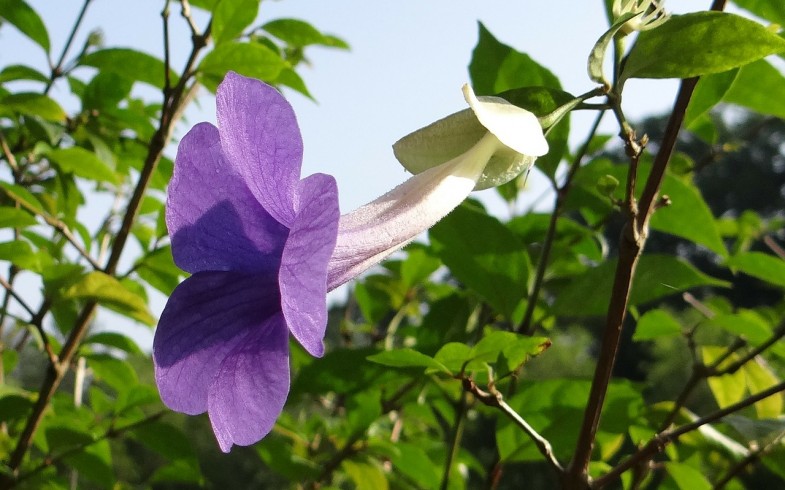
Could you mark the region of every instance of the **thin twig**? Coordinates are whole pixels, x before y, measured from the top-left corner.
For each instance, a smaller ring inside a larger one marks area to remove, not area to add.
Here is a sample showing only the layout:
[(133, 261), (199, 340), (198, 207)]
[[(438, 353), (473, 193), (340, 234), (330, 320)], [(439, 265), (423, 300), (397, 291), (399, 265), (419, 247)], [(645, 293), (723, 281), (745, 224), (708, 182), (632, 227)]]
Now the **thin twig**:
[(785, 261), (785, 250), (778, 244), (774, 240), (771, 236), (767, 235), (763, 239), (764, 243), (779, 257)]
[(181, 8), (181, 16), (185, 19), (189, 26), (193, 37), (199, 37), (202, 35), (199, 30), (191, 14), (190, 4), (188, 0), (180, 0)]
[(683, 435), (698, 429), (703, 426), (721, 419), (746, 408), (766, 398), (781, 392), (785, 391), (785, 381), (778, 384), (749, 397), (737, 403), (728, 406), (696, 420), (673, 429), (661, 432), (654, 436), (647, 444), (607, 473), (593, 482), (590, 488), (601, 488), (613, 482), (629, 469), (645, 461), (649, 460), (657, 454), (663, 451), (667, 445), (676, 441)]
[(713, 486), (714, 490), (721, 490), (735, 477), (743, 471), (748, 466), (754, 463), (769, 452), (778, 447), (785, 437), (785, 431), (783, 431), (762, 447), (752, 448), (747, 456), (730, 468), (727, 473), (716, 482)]
[(51, 72), (50, 78), (44, 90), (44, 94), (48, 94), (55, 81), (63, 74), (63, 67), (67, 54), (71, 47), (75, 38), (76, 34), (84, 19), (88, 6), (92, 0), (85, 0), (69, 35), (61, 53), (61, 55), (56, 65), (50, 66)]
[(500, 409), (504, 414), (520, 427), (535, 444), (550, 466), (560, 474), (564, 473), (564, 469), (555, 456), (550, 442), (542, 436), (532, 427), (513, 409), (504, 401), (502, 395), (493, 388), (490, 393), (480, 389), (472, 379), (463, 377), (462, 381), (464, 390), (470, 392), (480, 401), (486, 405)]

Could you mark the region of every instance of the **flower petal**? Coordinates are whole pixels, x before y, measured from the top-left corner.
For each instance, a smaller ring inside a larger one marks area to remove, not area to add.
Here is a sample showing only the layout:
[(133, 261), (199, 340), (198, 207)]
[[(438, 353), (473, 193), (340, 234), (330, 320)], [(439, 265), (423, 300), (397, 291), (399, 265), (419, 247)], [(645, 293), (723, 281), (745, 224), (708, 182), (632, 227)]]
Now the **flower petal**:
[(231, 272), (200, 272), (188, 278), (176, 288), (170, 297), (160, 319), (153, 343), (153, 357), (156, 381), (163, 402), (171, 409), (193, 415), (205, 412), (208, 407), (208, 390), (219, 371), (221, 364), (227, 356), (246, 336), (247, 332), (258, 328), (281, 310), (275, 275), (250, 275)]
[(465, 99), (481, 123), (505, 145), (517, 152), (529, 156), (542, 156), (548, 152), (548, 144), (543, 134), (542, 128), (536, 116), (532, 113), (514, 105), (499, 97), (484, 97), (478, 99), (470, 86), (466, 84), (463, 89)]
[(415, 238), (421, 233), (435, 224), (461, 203), (471, 192), (490, 158), (502, 144), (493, 134), (487, 133), (476, 145), (460, 156), (416, 175), (386, 194), (348, 214), (341, 217), (336, 245), (328, 268), (328, 291), (336, 288), (377, 263)]
[(282, 410), (289, 392), (290, 376), (288, 345), (288, 332), (283, 316), (277, 313), (252, 329), (246, 330), (244, 337), (226, 357), (211, 384), (208, 397), (208, 411), (213, 429), (220, 446), (224, 452), (229, 452), (233, 444), (244, 446), (256, 443), (269, 433)]
[(241, 176), (256, 198), (272, 216), (287, 227), (291, 226), (295, 215), (293, 201), (300, 173), (302, 157), (302, 140), (293, 109), (278, 91), (260, 81), (229, 72), (218, 87), (216, 95), (217, 115), (222, 147), (230, 163)]
[(195, 125), (183, 138), (179, 146), (167, 200), (166, 219), (171, 239), (175, 263), (182, 269), (192, 273), (208, 270), (229, 270), (260, 271), (276, 269), (288, 230), (269, 215), (251, 193), (243, 181), (228, 164), (222, 152), (217, 128), (207, 123)]
[(323, 342), (327, 320), (326, 296), (327, 288), (327, 266), (334, 249), (338, 230), (339, 211), (337, 186), (333, 177), (322, 174), (315, 174), (301, 181), (298, 189), (297, 202), (297, 214), (283, 252), (279, 276), (282, 310), (291, 333), (311, 355), (321, 357), (324, 351)]

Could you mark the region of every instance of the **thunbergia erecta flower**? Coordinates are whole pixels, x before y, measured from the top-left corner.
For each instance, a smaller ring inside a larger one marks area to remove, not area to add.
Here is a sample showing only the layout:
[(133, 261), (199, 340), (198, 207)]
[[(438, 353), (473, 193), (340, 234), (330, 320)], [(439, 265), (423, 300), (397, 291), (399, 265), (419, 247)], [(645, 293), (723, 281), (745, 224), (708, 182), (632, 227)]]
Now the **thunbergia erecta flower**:
[(476, 119), (483, 129), (470, 149), (444, 162), (437, 162), (378, 199), (347, 215), (339, 216), (336, 184), (332, 177), (319, 173), (300, 180), (302, 141), (292, 108), (272, 86), (230, 72), (216, 90), (218, 128), (208, 123), (197, 124), (180, 142), (168, 198), (166, 216), (175, 264), (192, 275), (175, 289), (161, 315), (153, 346), (156, 379), (163, 402), (172, 409), (192, 415), (207, 412), (221, 449), (228, 452), (233, 445), (251, 445), (268, 434), (281, 412), (289, 391), (289, 333), (313, 356), (322, 356), (326, 321), (326, 293), (371, 267), (416, 237), (461, 203), (480, 181), (487, 164), (506, 154), (529, 163), (548, 149), (537, 119), (528, 111), (490, 101), (478, 101), (467, 86), (464, 91)]

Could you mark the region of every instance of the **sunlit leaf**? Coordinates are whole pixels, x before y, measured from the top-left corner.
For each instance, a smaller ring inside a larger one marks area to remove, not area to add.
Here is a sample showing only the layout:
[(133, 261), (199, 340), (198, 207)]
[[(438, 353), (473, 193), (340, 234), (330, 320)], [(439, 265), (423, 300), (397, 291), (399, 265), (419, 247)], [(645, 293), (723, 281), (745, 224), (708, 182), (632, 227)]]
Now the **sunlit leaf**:
[(155, 321), (148, 309), (145, 300), (125, 287), (116, 279), (101, 272), (95, 271), (84, 276), (77, 282), (61, 293), (63, 299), (84, 299), (97, 301), (102, 305), (112, 309), (148, 325), (154, 325)]
[(711, 11), (704, 11), (680, 15), (675, 15), (658, 28), (643, 32), (639, 36), (629, 55), (622, 72), (622, 78), (686, 78), (726, 71), (758, 60), (762, 58), (785, 50), (785, 41), (755, 21), (734, 14)]
[[(164, 87), (165, 64), (160, 59), (143, 52), (128, 48), (108, 48), (88, 53), (79, 59), (79, 65), (94, 67), (102, 71), (114, 73), (130, 80), (146, 83), (160, 89)], [(170, 70), (170, 78), (171, 84), (176, 84), (178, 78), (176, 74)]]
[(47, 30), (45, 25), (35, 10), (22, 0), (0, 0), (0, 18), (13, 25), (29, 38), (44, 49), (48, 53), (50, 49), (50, 41)]
[(224, 42), (233, 40), (247, 27), (253, 22), (257, 15), (260, 1), (258, 0), (236, 0), (232, 1), (223, 1), (219, 2), (214, 10), (214, 14), (212, 18), (211, 33), (216, 45), (220, 45)]
[(672, 336), (681, 334), (682, 328), (676, 319), (669, 313), (666, 310), (658, 309), (647, 311), (638, 321), (633, 336), (633, 340), (638, 341), (652, 340), (658, 338)]
[(71, 147), (63, 149), (54, 149), (47, 152), (47, 156), (57, 164), (63, 172), (69, 172), (79, 177), (102, 182), (118, 183), (118, 179), (116, 175), (95, 153), (80, 147)]
[(35, 93), (22, 92), (10, 94), (0, 99), (0, 110), (5, 109), (28, 115), (38, 116), (47, 121), (60, 122), (65, 120), (66, 114), (62, 107), (55, 101), (46, 95)]
[(745, 252), (735, 255), (727, 261), (727, 265), (742, 272), (767, 282), (781, 287), (785, 287), (785, 261), (777, 257), (761, 252), (756, 252)]
[(420, 367), (431, 368), (443, 372), (447, 374), (451, 374), (449, 370), (442, 364), (431, 357), (423, 354), (412, 349), (405, 348), (391, 351), (385, 351), (368, 357), (368, 360), (387, 366), (408, 368), (409, 367)]
[(269, 82), (273, 82), (287, 65), (280, 55), (264, 45), (257, 43), (245, 43), (227, 42), (217, 47), (205, 56), (201, 62), (198, 69), (200, 80), (213, 92), (229, 70), (235, 71), (239, 74)]

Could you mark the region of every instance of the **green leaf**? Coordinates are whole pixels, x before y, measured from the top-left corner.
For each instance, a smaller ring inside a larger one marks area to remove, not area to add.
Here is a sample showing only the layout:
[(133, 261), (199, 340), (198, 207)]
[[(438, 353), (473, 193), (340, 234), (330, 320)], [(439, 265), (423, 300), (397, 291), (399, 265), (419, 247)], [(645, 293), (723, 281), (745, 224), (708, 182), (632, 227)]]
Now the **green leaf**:
[(755, 15), (759, 17), (780, 25), (781, 26), (785, 26), (785, 12), (780, 1), (778, 0), (734, 0), (733, 3), (742, 8), (747, 10)]
[(679, 490), (710, 490), (713, 488), (711, 484), (703, 474), (701, 470), (695, 468), (687, 464), (675, 462), (666, 462), (665, 467)]
[(438, 488), (441, 476), (438, 467), (421, 447), (415, 444), (404, 442), (397, 442), (395, 446), (397, 450), (393, 452), (391, 459), (393, 470), (398, 472), (417, 483), (418, 487), (427, 489)]
[[(724, 408), (742, 400), (746, 392), (747, 387), (745, 375), (743, 371), (739, 370), (734, 373), (726, 374), (722, 376), (713, 376), (708, 378), (707, 382), (717, 403), (720, 408)], [(704, 364), (710, 365), (722, 355), (726, 353), (727, 348), (723, 346), (701, 346), (701, 355)], [(720, 364), (719, 369), (723, 368), (727, 364), (738, 361), (738, 357), (734, 352)]]
[[(742, 369), (746, 378), (748, 389), (751, 394), (758, 393), (779, 383), (780, 381), (776, 375), (768, 365), (759, 357), (757, 357), (746, 363)], [(780, 392), (764, 399), (754, 404), (755, 411), (759, 419), (775, 419), (783, 415), (783, 394)]]
[(45, 75), (33, 68), (25, 65), (8, 65), (0, 71), (0, 83), (19, 80), (30, 80), (45, 83), (49, 83), (49, 78)]
[(215, 8), (211, 26), (211, 33), (216, 46), (228, 41), (235, 39), (240, 33), (254, 21), (258, 13), (259, 5), (259, 0), (237, 0), (229, 1), (223, 0)]
[(457, 208), (429, 231), (434, 251), (450, 269), (452, 273), (468, 287), (473, 290), (498, 311), (510, 318), (522, 297), (526, 296), (530, 265), (528, 256), (523, 245), (515, 234), (493, 217), (464, 205)]
[(744, 252), (731, 257), (727, 262), (728, 266), (739, 271), (780, 287), (785, 287), (785, 261), (777, 257), (761, 252)]
[(45, 25), (34, 9), (22, 0), (0, 0), (0, 17), (16, 27), (21, 32), (40, 46), (49, 54), (50, 49), (50, 42), (47, 30)]
[(347, 460), (341, 462), (341, 468), (349, 477), (354, 483), (355, 490), (388, 490), (389, 486), (388, 482), (381, 468), (375, 462), (369, 461)]
[(774, 95), (785, 93), (785, 77), (780, 71), (765, 60), (760, 60), (744, 66), (740, 69), (737, 77), (723, 98), (724, 102), (736, 104), (763, 114), (772, 115), (781, 118), (785, 118), (785, 98)]
[(462, 343), (456, 342), (451, 342), (442, 346), (436, 354), (435, 353), (434, 359), (445, 366), (450, 372), (457, 373), (461, 372), (466, 364), (472, 357), (472, 349), (468, 346)]
[(55, 149), (51, 150), (46, 153), (47, 157), (56, 163), (63, 172), (72, 173), (76, 176), (101, 182), (106, 182), (117, 183), (119, 179), (113, 171), (93, 152), (81, 147), (73, 147), (62, 149)]
[(671, 205), (656, 210), (650, 222), (653, 229), (682, 237), (704, 246), (721, 256), (727, 256), (727, 252), (714, 216), (697, 188), (672, 175), (666, 175), (663, 181), (661, 193), (670, 197)]
[(484, 337), (472, 348), (468, 359), (475, 361), (493, 363), (502, 355), (508, 365), (502, 366), (507, 370), (499, 374), (506, 374), (520, 365), (528, 358), (539, 354), (549, 346), (550, 342), (547, 338), (539, 337), (532, 337), (511, 332), (494, 331)]
[(441, 371), (447, 374), (452, 374), (445, 366), (431, 357), (409, 348), (404, 348), (391, 351), (385, 351), (369, 356), (368, 360), (387, 366), (403, 368), (416, 367), (423, 367)]
[(701, 77), (694, 91), (684, 118), (684, 126), (688, 128), (717, 104), (721, 101), (733, 84), (739, 72), (738, 68), (724, 72)]
[(116, 279), (102, 272), (94, 271), (83, 276), (75, 283), (62, 292), (62, 299), (82, 299), (96, 301), (100, 304), (148, 325), (155, 325), (155, 320), (148, 310), (146, 303), (139, 295), (135, 294), (125, 287)]
[(62, 107), (54, 100), (43, 94), (22, 92), (24, 93), (15, 93), (5, 96), (0, 102), (0, 111), (6, 109), (28, 115), (38, 116), (47, 121), (60, 122), (66, 120), (66, 114)]
[[(705, 286), (727, 287), (728, 283), (711, 277), (702, 273), (691, 265), (675, 257), (662, 255), (644, 255), (640, 260), (636, 272), (629, 304), (633, 306), (647, 303), (663, 297), (696, 287)], [(609, 302), (617, 261), (613, 259), (603, 263), (570, 281), (558, 294), (552, 310), (560, 315), (579, 316), (605, 315)]]
[(25, 269), (38, 272), (42, 270), (41, 256), (35, 252), (29, 242), (20, 239), (8, 242), (4, 242), (0, 243), (0, 260), (5, 260), (12, 263), (21, 269)]
[(86, 345), (97, 344), (118, 349), (128, 353), (141, 355), (142, 351), (133, 339), (118, 332), (110, 332), (101, 332), (91, 335), (85, 339), (83, 343)]
[(134, 369), (128, 362), (111, 356), (107, 354), (90, 354), (84, 356), (97, 381), (102, 381), (119, 393), (138, 385), (138, 378)]
[(675, 318), (671, 314), (664, 310), (660, 309), (655, 309), (647, 312), (638, 320), (633, 338), (634, 341), (644, 341), (664, 337), (672, 336), (681, 334), (682, 330), (681, 326)]
[(133, 81), (115, 73), (109, 72), (99, 72), (89, 83), (85, 88), (82, 98), (82, 104), (84, 109), (112, 109), (117, 107), (119, 103), (129, 95), (133, 85)]
[(194, 461), (196, 457), (194, 448), (191, 442), (180, 429), (169, 423), (158, 421), (154, 421), (137, 427), (132, 430), (133, 436), (145, 446), (151, 449), (169, 460), (177, 460)]
[[(163, 61), (149, 54), (128, 48), (109, 48), (86, 54), (79, 59), (79, 64), (83, 66), (90, 66), (98, 69), (103, 72), (111, 72), (130, 80), (146, 83), (160, 89), (164, 87), (165, 66)], [(176, 84), (178, 79), (176, 74), (170, 69), (170, 78), (171, 84)]]
[(227, 42), (217, 47), (205, 56), (201, 62), (198, 69), (200, 80), (209, 90), (214, 91), (229, 70), (233, 70), (240, 74), (268, 82), (274, 82), (281, 72), (287, 65), (280, 55), (266, 46), (256, 43), (243, 43)]
[(405, 288), (409, 289), (422, 283), (441, 266), (440, 261), (428, 253), (424, 247), (418, 247), (411, 245), (406, 248), (407, 258), (402, 262), (400, 271), (401, 279)]
[(543, 86), (553, 88), (561, 88), (558, 78), (554, 74), (527, 55), (516, 51), (511, 47), (500, 42), (488, 31), (482, 23), (478, 23), (479, 27), (479, 40), (472, 54), (472, 58), (469, 68), (472, 86), (477, 95), (493, 95), (511, 89), (529, 86)]
[(3, 206), (0, 209), (0, 228), (22, 228), (34, 225), (37, 223), (36, 219), (29, 213), (21, 209), (13, 207)]
[(722, 313), (718, 314), (706, 321), (706, 326), (721, 329), (731, 334), (745, 338), (751, 345), (758, 345), (768, 340), (772, 334), (771, 324), (760, 315), (754, 311), (740, 309), (735, 313)]
[(343, 49), (349, 49), (348, 44), (342, 40), (333, 36), (327, 36), (307, 22), (297, 19), (284, 18), (286, 19), (277, 19), (263, 25), (262, 29), (291, 46), (296, 47), (303, 47), (315, 44)]
[(641, 32), (623, 67), (622, 79), (637, 78), (686, 78), (722, 72), (756, 61), (769, 55), (785, 50), (785, 41), (756, 22), (734, 14), (710, 11), (676, 15), (656, 29)]

